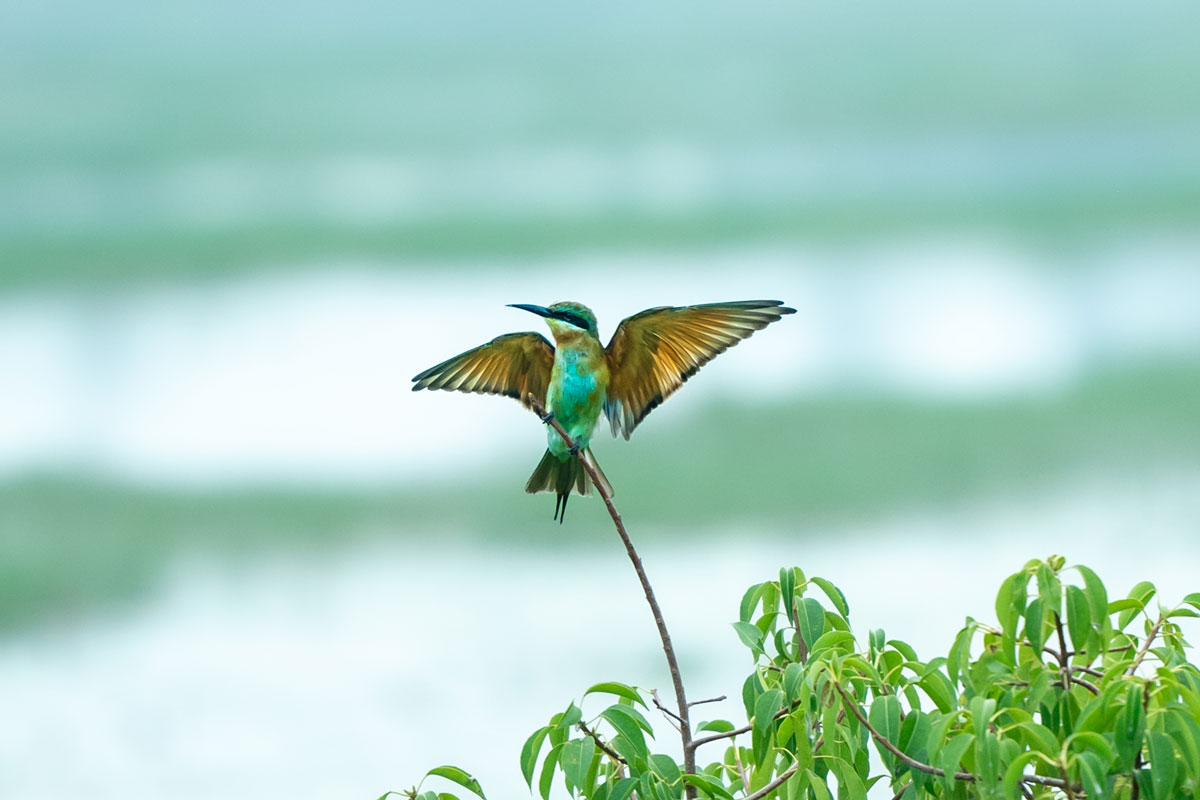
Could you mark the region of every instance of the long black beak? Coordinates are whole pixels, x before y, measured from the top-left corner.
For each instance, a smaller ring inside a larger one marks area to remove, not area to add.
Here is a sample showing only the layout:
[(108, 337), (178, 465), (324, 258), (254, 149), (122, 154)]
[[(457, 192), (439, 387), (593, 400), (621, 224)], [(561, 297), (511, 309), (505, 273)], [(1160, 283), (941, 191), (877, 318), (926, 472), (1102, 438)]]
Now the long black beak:
[(528, 311), (535, 314), (545, 317), (553, 317), (554, 313), (545, 307), (541, 306), (526, 304), (508, 304), (508, 306)]

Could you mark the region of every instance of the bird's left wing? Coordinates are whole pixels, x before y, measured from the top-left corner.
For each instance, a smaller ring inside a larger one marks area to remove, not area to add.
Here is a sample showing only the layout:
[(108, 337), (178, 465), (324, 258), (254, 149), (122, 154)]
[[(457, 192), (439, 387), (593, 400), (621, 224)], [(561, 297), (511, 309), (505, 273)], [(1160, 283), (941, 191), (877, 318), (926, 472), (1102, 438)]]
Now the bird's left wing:
[(604, 410), (611, 423), (613, 435), (623, 434), (626, 439), (645, 416), (675, 391), (702, 366), (719, 354), (785, 315), (796, 312), (777, 301), (759, 300), (649, 309), (621, 321), (606, 350), (611, 376)]
[(415, 376), (413, 390), (438, 389), (502, 395), (518, 399), (524, 405), (531, 408), (530, 395), (544, 404), (554, 358), (554, 349), (543, 335), (531, 332), (500, 335), (488, 343), (465, 352), (426, 370)]

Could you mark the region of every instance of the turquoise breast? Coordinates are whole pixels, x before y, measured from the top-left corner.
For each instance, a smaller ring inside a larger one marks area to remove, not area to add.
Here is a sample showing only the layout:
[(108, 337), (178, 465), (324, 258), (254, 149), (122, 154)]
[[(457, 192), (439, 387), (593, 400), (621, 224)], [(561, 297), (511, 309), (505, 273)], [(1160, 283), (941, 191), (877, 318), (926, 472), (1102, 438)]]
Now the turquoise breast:
[[(588, 446), (591, 434), (597, 422), (604, 401), (604, 392), (597, 375), (587, 365), (587, 359), (578, 356), (582, 354), (565, 353), (555, 362), (548, 393), (548, 407), (571, 436), (584, 447)], [(556, 455), (565, 456), (568, 448), (556, 432), (548, 430), (549, 447)]]

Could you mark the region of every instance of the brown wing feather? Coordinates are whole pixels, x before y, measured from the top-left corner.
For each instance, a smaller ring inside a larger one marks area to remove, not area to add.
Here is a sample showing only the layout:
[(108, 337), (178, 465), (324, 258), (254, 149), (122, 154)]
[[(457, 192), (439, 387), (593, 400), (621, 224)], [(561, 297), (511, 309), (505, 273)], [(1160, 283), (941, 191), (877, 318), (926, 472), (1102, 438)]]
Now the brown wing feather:
[(518, 399), (525, 407), (530, 407), (529, 395), (544, 403), (554, 359), (554, 349), (544, 336), (531, 332), (502, 335), (485, 344), (451, 358), (415, 376), (413, 390), (438, 389), (502, 395)]
[(647, 414), (675, 391), (702, 366), (719, 354), (785, 315), (795, 313), (794, 309), (782, 306), (781, 302), (764, 300), (707, 304), (683, 307), (658, 307), (641, 312), (622, 321), (606, 349), (611, 378), (604, 410), (610, 421), (613, 435), (623, 434), (626, 439)]

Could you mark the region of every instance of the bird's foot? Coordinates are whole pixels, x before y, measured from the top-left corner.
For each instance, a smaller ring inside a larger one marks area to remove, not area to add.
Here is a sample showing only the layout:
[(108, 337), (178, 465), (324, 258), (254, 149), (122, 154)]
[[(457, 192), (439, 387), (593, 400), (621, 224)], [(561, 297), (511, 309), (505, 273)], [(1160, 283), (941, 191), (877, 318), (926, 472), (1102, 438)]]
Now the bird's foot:
[(555, 418), (554, 411), (549, 411), (544, 414), (540, 415), (541, 421), (545, 424), (550, 424)]
[(569, 447), (569, 451), (571, 455), (577, 455), (582, 448), (580, 442), (576, 441)]

